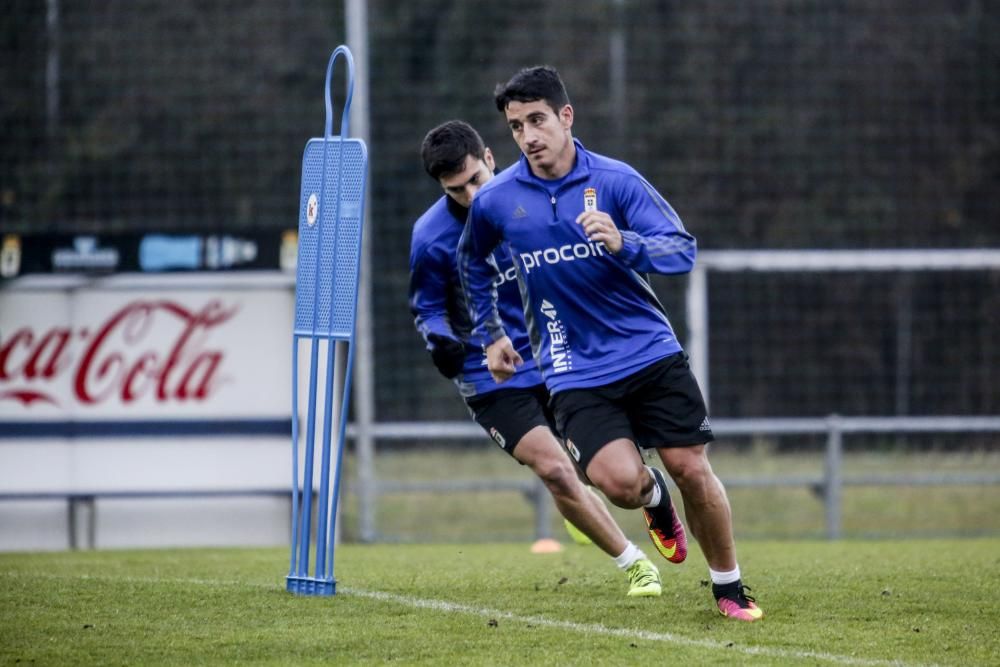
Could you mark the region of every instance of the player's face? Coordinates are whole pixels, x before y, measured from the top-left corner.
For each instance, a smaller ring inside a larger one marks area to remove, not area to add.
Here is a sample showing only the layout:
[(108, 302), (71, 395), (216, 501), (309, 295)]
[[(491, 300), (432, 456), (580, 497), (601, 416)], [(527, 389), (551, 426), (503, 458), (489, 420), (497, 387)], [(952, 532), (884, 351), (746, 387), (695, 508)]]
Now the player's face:
[(574, 111), (570, 105), (564, 105), (557, 113), (543, 100), (528, 102), (509, 101), (505, 110), (506, 119), (515, 141), (528, 160), (533, 172), (540, 177), (550, 179), (560, 178), (572, 169), (575, 152), (571, 132)]
[(486, 148), (483, 159), (479, 159), (471, 155), (467, 155), (462, 168), (459, 172), (441, 177), (439, 181), (446, 194), (460, 205), (466, 208), (470, 207), (473, 199), (479, 188), (492, 178), (495, 164), (491, 151)]

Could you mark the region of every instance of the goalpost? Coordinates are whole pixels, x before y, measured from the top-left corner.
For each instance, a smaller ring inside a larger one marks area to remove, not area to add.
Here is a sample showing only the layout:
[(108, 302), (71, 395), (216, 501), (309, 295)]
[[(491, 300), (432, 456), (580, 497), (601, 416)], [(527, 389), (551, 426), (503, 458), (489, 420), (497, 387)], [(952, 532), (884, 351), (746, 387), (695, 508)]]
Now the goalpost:
[(709, 275), (713, 273), (776, 273), (883, 272), (1000, 271), (1000, 249), (954, 249), (950, 250), (810, 250), (704, 251), (700, 252), (694, 269), (691, 273), (686, 296), (686, 310), (689, 336), (686, 348), (690, 357), (691, 366), (708, 402), (711, 391), (709, 336)]

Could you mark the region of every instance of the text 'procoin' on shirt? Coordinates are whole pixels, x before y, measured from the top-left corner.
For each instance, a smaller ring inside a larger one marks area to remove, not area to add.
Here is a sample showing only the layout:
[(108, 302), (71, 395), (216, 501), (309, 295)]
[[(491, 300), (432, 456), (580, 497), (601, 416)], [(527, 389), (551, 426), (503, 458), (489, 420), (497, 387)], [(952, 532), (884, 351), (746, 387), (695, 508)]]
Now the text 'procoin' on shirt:
[(607, 249), (603, 242), (584, 242), (573, 244), (567, 244), (557, 247), (552, 247), (519, 254), (526, 273), (530, 273), (532, 269), (540, 267), (543, 263), (552, 265), (565, 261), (572, 261), (594, 257), (605, 256)]

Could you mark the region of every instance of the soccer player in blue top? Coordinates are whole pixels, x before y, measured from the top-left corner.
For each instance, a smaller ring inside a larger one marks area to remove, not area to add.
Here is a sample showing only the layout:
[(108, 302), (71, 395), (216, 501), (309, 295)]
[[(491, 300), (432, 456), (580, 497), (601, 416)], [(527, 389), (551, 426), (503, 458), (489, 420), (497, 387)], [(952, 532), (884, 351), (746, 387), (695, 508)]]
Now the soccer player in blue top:
[(626, 164), (588, 151), (571, 133), (575, 113), (558, 73), (548, 66), (523, 69), (495, 91), (495, 101), (522, 153), (521, 159), (482, 187), (474, 200), (459, 249), (460, 273), (473, 316), (474, 339), (486, 344), (489, 369), (499, 382), (516, 377), (525, 355), (512, 341), (498, 312), (489, 255), (496, 247), (509, 247), (522, 293), (533, 352), (551, 394), (558, 430), (575, 446), (570, 451), (591, 481), (618, 507), (643, 509), (650, 537), (662, 555), (675, 559), (684, 550), (683, 533), (660, 470), (645, 466), (638, 448), (655, 450), (682, 494), (688, 523), (707, 560), (717, 607), (723, 615), (750, 622), (764, 615), (747, 593), (737, 563), (728, 497), (706, 458), (706, 444), (714, 439), (702, 395), (665, 312), (645, 278), (644, 273), (681, 274), (692, 268), (697, 245), (669, 204), (639, 173)]
[(422, 143), (422, 156), (426, 172), (441, 185), (446, 194), (425, 212), (414, 225), (411, 245), (409, 301), (415, 322), (440, 373), (454, 381), (473, 416), (494, 441), (517, 461), (530, 467), (545, 484), (562, 515), (614, 559), (630, 580), (629, 597), (660, 596), (661, 584), (658, 571), (640, 549), (626, 538), (602, 501), (583, 484), (575, 466), (550, 429), (552, 418), (547, 406), (548, 395), (531, 355), (520, 296), (509, 255), (502, 246), (493, 252), (491, 260), (501, 269), (496, 280), (499, 314), (510, 339), (525, 361), (501, 387), (491, 377), (482, 347), (467, 343), (472, 326), (458, 277), (456, 251), (471, 202), (478, 189), (493, 177), (494, 157), (473, 127), (461, 121), (449, 121), (431, 130)]

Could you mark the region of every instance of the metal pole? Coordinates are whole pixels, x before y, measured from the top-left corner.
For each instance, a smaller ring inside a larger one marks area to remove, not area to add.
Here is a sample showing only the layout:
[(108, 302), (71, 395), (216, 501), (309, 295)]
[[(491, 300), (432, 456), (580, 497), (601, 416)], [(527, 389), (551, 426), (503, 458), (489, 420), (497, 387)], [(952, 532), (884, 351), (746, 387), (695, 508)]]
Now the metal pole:
[(47, 0), (46, 7), (46, 25), (47, 47), (45, 77), (46, 99), (46, 130), (51, 147), (55, 144), (59, 127), (60, 95), (59, 83), (60, 75), (60, 21), (59, 0)]
[(839, 539), (841, 532), (841, 504), (843, 477), (842, 472), (842, 426), (840, 417), (832, 414), (827, 420), (828, 429), (824, 476), (826, 529), (828, 539)]
[(614, 132), (615, 150), (628, 154), (624, 149), (626, 134), (627, 99), (626, 92), (626, 71), (625, 0), (612, 0), (613, 10), (613, 28), (610, 33), (609, 42), (609, 87), (611, 106), (609, 111)]
[[(366, 193), (364, 231), (362, 241), (360, 275), (359, 279), (354, 388), (357, 432), (355, 437), (358, 474), (359, 514), (359, 535), (362, 542), (373, 542), (376, 537), (375, 517), (376, 485), (374, 466), (375, 445), (371, 427), (375, 419), (374, 382), (374, 332), (372, 311), (371, 242), (373, 231), (371, 224), (370, 187)], [(354, 57), (356, 67), (355, 88), (350, 121), (354, 135), (370, 146), (370, 117), (367, 18), (367, 4), (365, 0), (345, 0), (345, 18), (347, 29), (347, 43)]]
[(703, 264), (696, 264), (689, 275), (686, 303), (689, 339), (686, 344), (691, 369), (697, 379), (703, 395), (706, 405), (709, 405), (709, 374), (708, 341), (708, 303), (707, 270)]
[(69, 496), (67, 500), (68, 533), (69, 549), (74, 552), (79, 548), (78, 535), (77, 506), (77, 498), (73, 496)]
[(909, 394), (911, 381), (913, 310), (913, 283), (912, 274), (905, 273), (900, 276), (897, 286), (896, 297), (896, 337), (895, 412), (897, 416), (909, 414)]
[[(896, 300), (896, 346), (895, 369), (895, 416), (902, 416), (909, 413), (909, 401), (912, 358), (913, 296), (913, 273), (902, 273), (897, 281)], [(897, 446), (905, 447), (907, 439), (905, 434), (900, 433), (895, 436)]]

